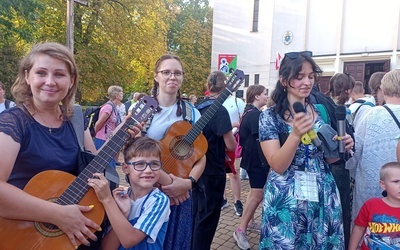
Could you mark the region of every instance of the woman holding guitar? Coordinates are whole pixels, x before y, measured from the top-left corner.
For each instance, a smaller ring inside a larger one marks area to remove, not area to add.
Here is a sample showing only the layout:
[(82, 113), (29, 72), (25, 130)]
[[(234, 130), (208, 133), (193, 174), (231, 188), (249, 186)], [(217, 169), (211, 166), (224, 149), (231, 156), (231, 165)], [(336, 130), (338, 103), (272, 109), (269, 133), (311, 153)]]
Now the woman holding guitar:
[[(18, 76), (11, 90), (18, 106), (7, 110), (0, 114), (0, 147), (2, 151), (2, 158), (0, 162), (0, 198), (1, 202), (0, 211), (0, 249), (76, 249), (80, 244), (89, 245), (88, 239), (97, 240), (94, 232), (101, 229), (99, 224), (84, 216), (93, 211), (100, 210), (90, 203), (84, 206), (80, 205), (62, 205), (52, 199), (41, 199), (39, 195), (33, 196), (40, 190), (46, 192), (50, 191), (56, 194), (55, 187), (50, 185), (54, 178), (45, 174), (51, 172), (77, 174), (77, 162), (80, 149), (72, 122), (74, 97), (78, 87), (78, 70), (72, 53), (65, 46), (55, 43), (45, 43), (34, 46), (27, 56), (21, 61), (18, 71)], [(95, 151), (89, 130), (85, 130), (83, 146), (88, 150)], [(32, 180), (37, 179), (38, 173), (44, 184), (30, 189)], [(23, 238), (17, 238), (20, 231), (25, 230), (29, 223), (33, 229)], [(18, 222), (23, 225), (18, 225), (18, 232), (8, 237), (11, 225)], [(45, 244), (56, 238), (57, 247), (52, 247)], [(63, 242), (57, 242), (58, 238), (62, 238)]]
[[(154, 85), (152, 91), (152, 95), (158, 102), (160, 108), (151, 121), (145, 132), (149, 137), (160, 141), (174, 122), (185, 120), (186, 107), (191, 104), (182, 100), (180, 91), (184, 76), (184, 72), (183, 65), (179, 57), (167, 54), (160, 57), (155, 64), (154, 73)], [(191, 234), (193, 225), (192, 218), (192, 203), (190, 198), (189, 192), (196, 184), (204, 169), (205, 163), (205, 155), (193, 165), (188, 178), (182, 178), (172, 174), (169, 175), (173, 183), (168, 185), (162, 183), (162, 190), (170, 197), (171, 203), (171, 211), (170, 218), (164, 245), (164, 249), (191, 249)], [(200, 118), (200, 112), (196, 109), (192, 108), (192, 113), (193, 122)]]

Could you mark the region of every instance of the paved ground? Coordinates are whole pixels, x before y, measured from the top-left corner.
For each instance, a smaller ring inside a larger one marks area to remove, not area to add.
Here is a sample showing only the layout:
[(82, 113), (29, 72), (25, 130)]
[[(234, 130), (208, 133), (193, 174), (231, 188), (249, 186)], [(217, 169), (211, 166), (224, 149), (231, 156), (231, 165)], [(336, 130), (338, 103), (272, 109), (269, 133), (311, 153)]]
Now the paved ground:
[[(234, 230), (236, 229), (240, 222), (240, 217), (237, 216), (233, 208), (233, 196), (230, 187), (229, 178), (227, 178), (227, 189), (226, 193), (229, 205), (230, 206), (221, 211), (221, 215), (218, 227), (212, 244), (210, 249), (217, 250), (233, 250), (239, 249), (232, 235)], [(248, 232), (248, 238), (252, 249), (258, 249), (259, 237), (259, 233)], [(245, 203), (249, 189), (249, 184), (248, 180), (242, 180), (242, 185), (241, 200), (243, 204)], [(118, 172), (120, 175), (120, 185), (127, 186), (124, 175), (121, 171), (121, 167), (117, 167)], [(261, 207), (260, 205), (256, 212), (255, 217), (256, 221), (260, 224), (261, 218)]]

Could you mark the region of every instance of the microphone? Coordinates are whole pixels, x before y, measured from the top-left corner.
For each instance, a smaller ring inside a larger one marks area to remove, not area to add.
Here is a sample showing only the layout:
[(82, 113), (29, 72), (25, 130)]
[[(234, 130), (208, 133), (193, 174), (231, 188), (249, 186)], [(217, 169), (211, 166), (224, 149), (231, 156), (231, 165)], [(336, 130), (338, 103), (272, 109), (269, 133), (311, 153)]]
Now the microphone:
[(337, 129), (339, 148), (339, 153), (341, 157), (341, 159), (345, 152), (345, 146), (342, 140), (341, 140), (343, 135), (344, 137), (346, 134), (346, 125), (345, 121), (347, 112), (346, 109), (346, 107), (342, 105), (338, 105), (335, 109), (335, 114), (337, 121)]
[[(321, 141), (317, 135), (317, 134), (313, 129), (307, 132), (307, 133), (312, 141), (315, 147), (316, 146), (318, 150), (322, 151), (322, 145)], [(306, 111), (302, 103), (298, 102), (296, 102), (293, 104), (293, 108), (295, 112), (295, 113), (306, 112)]]

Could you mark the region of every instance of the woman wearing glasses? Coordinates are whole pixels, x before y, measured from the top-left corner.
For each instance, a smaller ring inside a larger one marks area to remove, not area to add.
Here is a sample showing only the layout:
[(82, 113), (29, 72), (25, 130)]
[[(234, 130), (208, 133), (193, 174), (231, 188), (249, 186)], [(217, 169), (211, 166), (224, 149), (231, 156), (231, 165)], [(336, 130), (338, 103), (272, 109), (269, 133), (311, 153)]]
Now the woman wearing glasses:
[[(198, 110), (193, 108), (189, 103), (181, 99), (181, 89), (184, 76), (184, 72), (183, 65), (179, 57), (167, 54), (160, 57), (155, 64), (154, 73), (154, 85), (152, 89), (152, 96), (159, 102), (159, 109), (151, 120), (149, 126), (145, 126), (145, 133), (147, 136), (157, 140), (161, 140), (170, 126), (176, 121), (189, 120), (193, 123), (200, 118), (200, 114)], [(164, 244), (164, 249), (191, 249), (191, 238), (193, 221), (192, 218), (192, 204), (189, 192), (200, 177), (204, 169), (205, 163), (205, 155), (192, 166), (192, 170), (189, 174), (190, 178), (181, 178), (170, 174), (171, 184), (162, 186), (162, 190), (168, 195), (171, 200), (171, 213), (167, 233)], [(186, 107), (191, 107), (190, 111)], [(161, 173), (166, 175), (165, 172)]]
[[(262, 150), (271, 168), (264, 191), (263, 218), (259, 249), (344, 249), (342, 213), (339, 195), (334, 179), (329, 170), (328, 164), (338, 159), (324, 158), (324, 153), (312, 144), (307, 132), (313, 130), (318, 131), (324, 123), (313, 105), (309, 102), (309, 95), (318, 75), (322, 72), (311, 57), (312, 53), (308, 51), (287, 53), (282, 61), (279, 73), (279, 79), (271, 98), (275, 105), (262, 112), (259, 119), (259, 137)], [(350, 136), (346, 135), (342, 139), (348, 151), (354, 144)], [(296, 113), (293, 106), (296, 102), (300, 102), (300, 111), (296, 108)]]

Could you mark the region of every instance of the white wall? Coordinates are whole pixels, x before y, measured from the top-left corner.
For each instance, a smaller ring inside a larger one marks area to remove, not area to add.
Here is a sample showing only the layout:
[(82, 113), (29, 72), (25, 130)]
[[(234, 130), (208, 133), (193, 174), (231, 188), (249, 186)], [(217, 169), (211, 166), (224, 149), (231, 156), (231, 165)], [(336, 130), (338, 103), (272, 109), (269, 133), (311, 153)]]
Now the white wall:
[[(260, 83), (273, 90), (279, 73), (275, 69), (275, 60), (277, 51), (283, 56), (285, 52), (308, 50), (313, 51), (316, 61), (324, 71), (324, 75), (332, 75), (336, 72), (342, 72), (344, 62), (391, 59), (391, 69), (400, 68), (400, 41), (399, 37), (400, 27), (400, 0), (263, 0), (259, 0), (260, 8), (258, 32), (251, 32), (252, 26), (254, 0), (214, 0), (214, 16), (213, 39), (211, 70), (217, 70), (217, 64), (218, 54), (228, 53), (237, 54), (238, 60), (237, 66), (250, 76), (250, 85), (254, 84), (254, 74), (260, 74)], [(282, 38), (284, 33), (289, 30), (293, 33), (293, 42), (288, 45), (283, 44)], [(362, 56), (362, 52), (368, 52), (368, 57)]]

